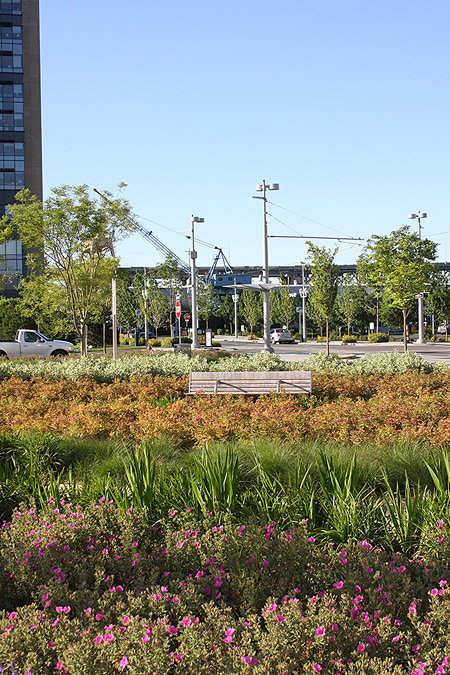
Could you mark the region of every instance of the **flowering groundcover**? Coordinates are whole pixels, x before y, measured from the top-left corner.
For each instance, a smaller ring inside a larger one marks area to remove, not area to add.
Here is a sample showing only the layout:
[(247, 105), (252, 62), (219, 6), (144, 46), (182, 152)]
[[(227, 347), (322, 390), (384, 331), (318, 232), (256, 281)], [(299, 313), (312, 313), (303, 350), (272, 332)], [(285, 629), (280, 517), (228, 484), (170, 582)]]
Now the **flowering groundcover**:
[(275, 524), (250, 521), (239, 524), (224, 519), (220, 526), (210, 516), (200, 521), (190, 513), (171, 512), (163, 523), (149, 525), (145, 511), (123, 513), (104, 500), (86, 508), (52, 503), (39, 512), (30, 507), (17, 512), (0, 530), (0, 661), (6, 672), (61, 673), (81, 675), (124, 673), (318, 673), (401, 674), (449, 673), (450, 631), (450, 543), (444, 522), (438, 521), (432, 531), (433, 555), (410, 559), (375, 548), (367, 541), (353, 542), (340, 549), (332, 545), (321, 546), (307, 533), (306, 525), (282, 532)]

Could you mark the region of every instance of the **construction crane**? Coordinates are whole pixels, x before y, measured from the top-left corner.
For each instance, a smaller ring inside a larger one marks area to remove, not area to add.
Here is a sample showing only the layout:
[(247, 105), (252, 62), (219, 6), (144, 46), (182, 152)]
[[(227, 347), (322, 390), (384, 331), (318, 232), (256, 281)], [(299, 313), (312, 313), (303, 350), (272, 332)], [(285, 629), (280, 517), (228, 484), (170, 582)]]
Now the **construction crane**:
[[(188, 275), (190, 275), (190, 266), (181, 259), (162, 242), (150, 231), (146, 230), (143, 226), (138, 223), (135, 217), (129, 219), (135, 229), (158, 250), (166, 256), (171, 256), (176, 262), (180, 269)], [(95, 188), (94, 187), (94, 192), (100, 196), (105, 201), (112, 206), (114, 206), (112, 202), (108, 198)]]
[(234, 274), (233, 270), (225, 255), (220, 247), (215, 246), (214, 248), (218, 251), (208, 272), (206, 276), (206, 283), (211, 283), (219, 260), (221, 258), (224, 269), (224, 274)]
[(166, 256), (172, 257), (176, 262), (179, 268), (188, 275), (190, 275), (190, 270), (189, 265), (180, 258), (155, 236), (152, 232), (147, 230), (134, 220), (134, 224), (137, 231), (158, 250)]

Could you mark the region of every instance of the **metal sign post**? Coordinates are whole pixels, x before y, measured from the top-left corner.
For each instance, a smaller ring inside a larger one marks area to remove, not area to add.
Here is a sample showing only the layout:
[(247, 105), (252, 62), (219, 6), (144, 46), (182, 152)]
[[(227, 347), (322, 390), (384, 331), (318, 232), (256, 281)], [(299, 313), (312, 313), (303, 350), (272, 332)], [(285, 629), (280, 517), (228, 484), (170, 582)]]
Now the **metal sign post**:
[(181, 344), (181, 304), (179, 296), (177, 296), (176, 301), (175, 309), (176, 313), (176, 317), (178, 322), (178, 330), (179, 344)]

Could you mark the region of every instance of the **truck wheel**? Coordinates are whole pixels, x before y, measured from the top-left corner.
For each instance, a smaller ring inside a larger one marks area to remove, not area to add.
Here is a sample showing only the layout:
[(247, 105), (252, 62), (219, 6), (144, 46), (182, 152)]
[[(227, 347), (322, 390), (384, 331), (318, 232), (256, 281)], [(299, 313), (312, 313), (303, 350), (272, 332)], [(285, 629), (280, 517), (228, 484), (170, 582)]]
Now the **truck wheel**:
[(56, 357), (67, 356), (67, 352), (66, 352), (63, 350), (55, 350), (55, 351), (51, 353), (51, 357), (52, 356)]
[(0, 358), (3, 358), (8, 359), (8, 356), (6, 352), (2, 351), (0, 351)]

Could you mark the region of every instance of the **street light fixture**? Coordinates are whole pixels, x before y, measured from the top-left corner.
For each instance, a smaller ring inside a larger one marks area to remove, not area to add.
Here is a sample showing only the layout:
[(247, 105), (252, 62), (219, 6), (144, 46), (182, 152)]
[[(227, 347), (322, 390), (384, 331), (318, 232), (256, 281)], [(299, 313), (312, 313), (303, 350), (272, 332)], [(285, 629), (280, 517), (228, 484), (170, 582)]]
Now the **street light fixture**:
[[(418, 296), (418, 338), (416, 342), (420, 344), (426, 343), (426, 340), (424, 338), (424, 323), (423, 300), (423, 291)], [(427, 218), (427, 213), (421, 213), (420, 211), (417, 213), (412, 213), (408, 214), (408, 219), (417, 219), (418, 223), (418, 231), (419, 239), (421, 239), (421, 219)]]
[[(253, 198), (263, 200), (263, 257), (262, 280), (263, 284), (269, 284), (268, 242), (267, 225), (266, 190), (279, 190), (279, 183), (266, 184), (264, 180), (261, 184), (256, 186), (256, 191), (264, 193), (262, 197), (258, 196), (253, 196)], [(274, 352), (270, 342), (270, 291), (267, 287), (263, 292), (264, 327), (264, 344), (263, 351)]]
[(195, 249), (194, 228), (194, 223), (204, 223), (204, 218), (195, 217), (192, 214), (191, 219), (191, 250), (190, 254), (191, 262), (191, 288), (192, 310), (192, 349), (196, 349), (199, 347), (198, 338), (198, 322), (197, 299), (197, 280), (196, 263), (197, 253)]

